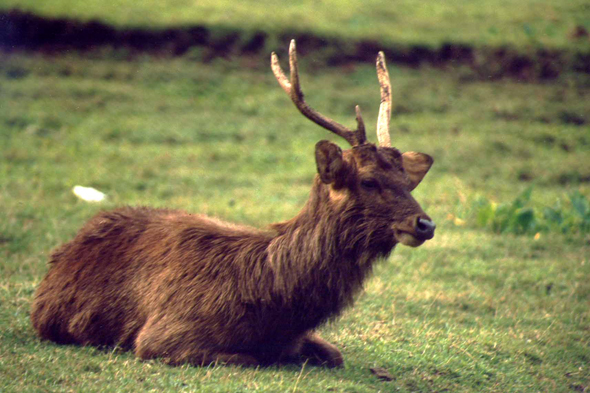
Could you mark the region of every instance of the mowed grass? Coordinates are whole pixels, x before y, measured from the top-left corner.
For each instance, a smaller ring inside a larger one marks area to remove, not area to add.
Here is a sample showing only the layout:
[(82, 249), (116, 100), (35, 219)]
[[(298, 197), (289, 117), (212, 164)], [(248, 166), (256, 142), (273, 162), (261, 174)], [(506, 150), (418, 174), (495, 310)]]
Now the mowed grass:
[[(143, 205), (181, 209), (257, 226), (293, 217), (304, 204), (315, 169), (313, 147), (319, 139), (339, 140), (300, 116), (264, 64), (252, 68), (244, 59), (205, 65), (182, 58), (164, 60), (148, 57), (125, 61), (102, 58), (15, 56), (0, 59), (0, 391), (303, 391), (367, 392), (372, 391), (584, 391), (590, 385), (590, 246), (588, 236), (544, 233), (539, 237), (499, 235), (451, 220), (478, 194), (503, 203), (532, 185), (534, 205), (551, 205), (575, 189), (589, 197), (590, 155), (590, 81), (582, 75), (565, 75), (547, 84), (524, 84), (507, 80), (491, 83), (472, 78), (468, 71), (413, 70), (390, 67), (395, 105), (392, 126), (392, 143), (403, 151), (416, 149), (433, 155), (436, 163), (414, 195), (439, 226), (435, 238), (418, 249), (399, 247), (389, 260), (381, 262), (355, 306), (320, 332), (343, 350), (346, 367), (334, 370), (305, 366), (246, 369), (231, 367), (168, 367), (157, 361), (142, 362), (120, 351), (56, 345), (38, 340), (29, 321), (29, 308), (36, 288), (45, 273), (49, 250), (72, 237), (78, 228), (97, 211), (123, 205)], [(367, 66), (336, 68), (308, 67), (304, 56), (300, 59), (303, 88), (312, 107), (352, 127), (355, 103), (361, 105), (372, 141), (380, 94), (374, 68)], [(109, 195), (103, 204), (90, 204), (77, 199), (71, 191), (74, 185), (93, 186)], [(382, 366), (395, 378), (391, 382), (379, 381), (368, 369)]]
[(216, 0), (196, 1), (176, 0), (135, 2), (90, 0), (82, 2), (74, 0), (39, 1), (35, 0), (2, 0), (0, 9), (17, 8), (50, 17), (68, 17), (87, 21), (99, 20), (121, 27), (167, 28), (173, 26), (202, 25), (218, 29), (223, 26), (237, 30), (282, 33), (287, 31), (356, 40), (360, 39), (375, 40), (388, 44), (423, 45), (437, 47), (444, 43), (459, 43), (476, 46), (513, 46), (519, 48), (544, 48), (589, 51), (590, 45), (587, 33), (590, 29), (590, 6), (586, 0), (524, 0), (517, 2), (503, 0), (427, 2), (416, 0), (399, 0), (394, 2), (382, 0), (348, 1), (335, 0), (286, 2), (275, 0), (253, 1)]

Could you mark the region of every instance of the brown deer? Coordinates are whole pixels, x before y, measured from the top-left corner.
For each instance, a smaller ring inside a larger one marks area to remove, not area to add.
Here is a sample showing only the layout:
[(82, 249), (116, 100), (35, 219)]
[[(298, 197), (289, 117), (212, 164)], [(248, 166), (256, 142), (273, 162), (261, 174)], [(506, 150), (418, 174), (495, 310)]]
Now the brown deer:
[(377, 259), (387, 257), (397, 243), (415, 247), (434, 236), (435, 225), (410, 194), (426, 174), (433, 161), (429, 155), (413, 152), (401, 153), (390, 145), (388, 130), (391, 111), (390, 84), (383, 53), (378, 53), (377, 68), (381, 89), (381, 104), (378, 121), (378, 147), (366, 140), (364, 123), (358, 105), (356, 109), (357, 129), (353, 131), (315, 111), (305, 103), (299, 84), (295, 44), (292, 40), (289, 52), (290, 79), (285, 76), (273, 52), (271, 60), (272, 69), (279, 83), (302, 113), (314, 122), (344, 138), (353, 148), (343, 151), (334, 143), (320, 140), (315, 149), (317, 171), (307, 203), (296, 217), (263, 230), (231, 224), (203, 216), (180, 211), (143, 208), (126, 208), (100, 213), (85, 224), (74, 239), (52, 252), (48, 273), (37, 290), (31, 313), (32, 323), (41, 338), (64, 344), (111, 346), (132, 350), (142, 359), (160, 358), (170, 364), (189, 363), (203, 365), (216, 362), (243, 365), (264, 365), (306, 361), (334, 367), (342, 365), (343, 359), (339, 350), (316, 334), (314, 330), (350, 305)]

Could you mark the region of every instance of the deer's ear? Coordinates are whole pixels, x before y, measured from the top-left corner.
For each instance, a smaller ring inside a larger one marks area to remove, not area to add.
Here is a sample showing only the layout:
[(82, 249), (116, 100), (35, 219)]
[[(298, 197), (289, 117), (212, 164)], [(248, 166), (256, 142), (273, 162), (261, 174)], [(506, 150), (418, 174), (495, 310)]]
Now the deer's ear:
[(342, 151), (340, 147), (333, 143), (325, 140), (322, 140), (316, 144), (315, 152), (317, 169), (320, 179), (327, 184), (333, 183), (337, 180), (342, 171), (344, 166), (343, 164)]
[(406, 152), (402, 154), (403, 162), (403, 166), (409, 178), (411, 183), (410, 190), (412, 190), (419, 184), (426, 174), (430, 168), (433, 162), (433, 158), (427, 154), (416, 152)]

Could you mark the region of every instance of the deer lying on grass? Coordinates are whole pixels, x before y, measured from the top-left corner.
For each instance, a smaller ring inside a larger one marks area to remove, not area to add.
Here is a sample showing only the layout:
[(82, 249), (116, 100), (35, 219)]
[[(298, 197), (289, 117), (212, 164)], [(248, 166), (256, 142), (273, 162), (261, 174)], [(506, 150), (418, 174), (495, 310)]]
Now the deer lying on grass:
[(317, 143), (315, 153), (318, 174), (314, 180), (309, 199), (300, 213), (291, 220), (273, 225), (267, 230), (234, 225), (200, 215), (192, 215), (181, 211), (131, 208), (99, 213), (84, 226), (73, 240), (57, 249), (51, 256), (49, 271), (37, 290), (31, 313), (33, 325), (41, 338), (64, 344), (115, 346), (131, 350), (142, 359), (160, 358), (170, 364), (190, 363), (203, 366), (215, 362), (243, 365), (266, 365), (279, 363), (308, 361), (333, 367), (342, 365), (343, 359), (338, 349), (314, 333), (315, 329), (350, 305), (376, 260), (387, 256), (398, 242), (415, 248), (434, 236), (435, 225), (410, 194), (429, 170), (433, 160), (428, 155), (414, 152), (401, 153), (390, 145), (388, 130), (391, 111), (390, 85), (383, 54), (378, 55), (377, 68), (381, 89), (381, 104), (378, 122), (379, 147), (367, 142), (363, 120), (358, 105), (356, 109), (357, 130), (353, 131), (315, 111), (305, 103), (299, 84), (295, 44), (292, 40), (289, 53), (290, 79), (285, 76), (273, 52), (271, 64), (275, 77), (304, 116), (348, 141), (353, 148), (345, 151), (327, 140)]

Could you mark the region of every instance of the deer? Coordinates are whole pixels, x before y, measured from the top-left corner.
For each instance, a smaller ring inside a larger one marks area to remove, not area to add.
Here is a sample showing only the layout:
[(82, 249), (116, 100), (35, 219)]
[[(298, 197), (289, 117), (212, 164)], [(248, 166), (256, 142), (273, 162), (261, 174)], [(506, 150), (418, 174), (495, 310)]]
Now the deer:
[(175, 210), (144, 207), (124, 207), (98, 213), (82, 227), (72, 240), (55, 249), (50, 256), (48, 272), (38, 286), (31, 308), (32, 325), (39, 337), (56, 343), (119, 349), (133, 352), (139, 359), (157, 359), (167, 364), (265, 366), (304, 362), (327, 367), (340, 367), (344, 362), (341, 351), (317, 333), (319, 327), (339, 316), (361, 290), (376, 261), (386, 259), (397, 244), (417, 247), (434, 236), (435, 224), (411, 195), (411, 191), (421, 182), (433, 163), (431, 155), (415, 152), (401, 152), (391, 145), (389, 130), (391, 114), (391, 86), (383, 52), (379, 52), (376, 63), (381, 96), (377, 125), (378, 146), (367, 141), (364, 122), (359, 107), (355, 107), (357, 128), (353, 130), (317, 112), (306, 103), (300, 86), (295, 40), (289, 46), (290, 77), (285, 76), (274, 51), (271, 56), (271, 68), (279, 84), (302, 114), (313, 122), (347, 141), (352, 146), (347, 151), (325, 139), (315, 145), (316, 174), (306, 203), (294, 218), (261, 229), (225, 222), (216, 218)]

